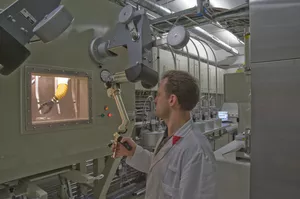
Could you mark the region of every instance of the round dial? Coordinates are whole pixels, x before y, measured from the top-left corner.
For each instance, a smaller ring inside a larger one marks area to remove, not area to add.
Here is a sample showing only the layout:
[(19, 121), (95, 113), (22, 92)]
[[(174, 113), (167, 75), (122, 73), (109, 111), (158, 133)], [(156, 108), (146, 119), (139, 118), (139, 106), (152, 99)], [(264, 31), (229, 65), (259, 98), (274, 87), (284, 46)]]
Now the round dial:
[(105, 69), (101, 71), (100, 75), (101, 81), (103, 81), (105, 83), (110, 82), (112, 80), (111, 75), (111, 73), (107, 70)]

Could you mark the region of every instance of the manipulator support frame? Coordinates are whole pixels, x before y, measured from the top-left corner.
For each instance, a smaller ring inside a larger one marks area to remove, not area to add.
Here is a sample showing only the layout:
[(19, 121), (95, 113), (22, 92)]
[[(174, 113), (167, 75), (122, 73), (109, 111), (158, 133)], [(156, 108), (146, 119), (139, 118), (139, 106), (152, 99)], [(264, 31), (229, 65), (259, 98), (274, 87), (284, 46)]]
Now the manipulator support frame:
[(145, 88), (152, 88), (157, 84), (158, 80), (158, 73), (152, 69), (152, 53), (153, 41), (150, 28), (150, 24), (148, 19), (143, 10), (135, 11), (131, 6), (127, 6), (120, 12), (119, 17), (119, 22), (117, 25), (112, 38), (107, 41), (103, 41), (102, 38), (97, 38), (92, 42), (90, 50), (91, 56), (95, 62), (103, 64), (104, 58), (118, 56), (112, 51), (118, 47), (123, 47), (127, 48), (128, 52), (129, 60), (129, 67), (125, 71), (128, 81), (134, 83), (140, 81)]
[(148, 89), (154, 87), (158, 82), (159, 75), (153, 68), (152, 48), (161, 45), (167, 44), (177, 49), (184, 47), (190, 39), (189, 34), (182, 26), (177, 26), (172, 29), (168, 35), (167, 39), (162, 39), (159, 43), (152, 34), (152, 31), (150, 27), (150, 23), (144, 10), (136, 10), (130, 6), (125, 6), (119, 14), (119, 22), (116, 27), (114, 34), (109, 40), (105, 41), (100, 37), (94, 39), (90, 46), (90, 55), (95, 62), (102, 65), (108, 57), (114, 57), (118, 55), (113, 52), (115, 48), (122, 47), (127, 48), (129, 60), (129, 67), (124, 71), (128, 81), (133, 83), (141, 81), (143, 87)]

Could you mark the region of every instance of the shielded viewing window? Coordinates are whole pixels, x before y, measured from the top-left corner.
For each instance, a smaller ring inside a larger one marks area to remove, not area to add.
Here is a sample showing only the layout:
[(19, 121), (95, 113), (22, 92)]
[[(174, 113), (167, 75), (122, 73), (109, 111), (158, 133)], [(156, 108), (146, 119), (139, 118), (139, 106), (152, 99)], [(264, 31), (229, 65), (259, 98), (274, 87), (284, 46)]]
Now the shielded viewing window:
[(46, 70), (37, 67), (27, 72), (28, 78), (27, 84), (29, 83), (27, 94), (27, 107), (28, 111), (27, 120), (27, 130), (45, 127), (64, 126), (78, 124), (87, 124), (91, 122), (91, 76), (85, 73), (70, 72), (55, 70)]

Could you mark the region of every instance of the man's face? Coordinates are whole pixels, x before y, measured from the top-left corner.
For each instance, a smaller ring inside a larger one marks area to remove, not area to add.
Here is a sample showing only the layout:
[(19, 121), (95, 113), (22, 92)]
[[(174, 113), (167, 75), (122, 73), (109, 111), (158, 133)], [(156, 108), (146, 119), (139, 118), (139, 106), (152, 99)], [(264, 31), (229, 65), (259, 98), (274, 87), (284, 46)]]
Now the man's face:
[(167, 82), (167, 79), (162, 79), (164, 80), (161, 80), (157, 95), (155, 99), (156, 109), (156, 116), (162, 119), (166, 119), (169, 118), (170, 113), (175, 101), (174, 100), (174, 95), (169, 95), (165, 90), (165, 86)]

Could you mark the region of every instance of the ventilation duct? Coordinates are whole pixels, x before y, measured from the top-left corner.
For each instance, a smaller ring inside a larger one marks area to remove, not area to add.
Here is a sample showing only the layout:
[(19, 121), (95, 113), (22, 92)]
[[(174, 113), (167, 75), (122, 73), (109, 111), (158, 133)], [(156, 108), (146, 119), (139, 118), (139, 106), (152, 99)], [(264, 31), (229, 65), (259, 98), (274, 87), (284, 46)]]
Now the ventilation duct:
[[(208, 41), (222, 49), (233, 55), (237, 55), (240, 53), (234, 48), (233, 48), (222, 41), (216, 37), (204, 30), (199, 27), (196, 27), (194, 28), (193, 29), (189, 31), (195, 34), (195, 35), (204, 39)], [(139, 5), (161, 16), (165, 16), (173, 13), (172, 12), (172, 11), (149, 0), (130, 0), (130, 1)]]

